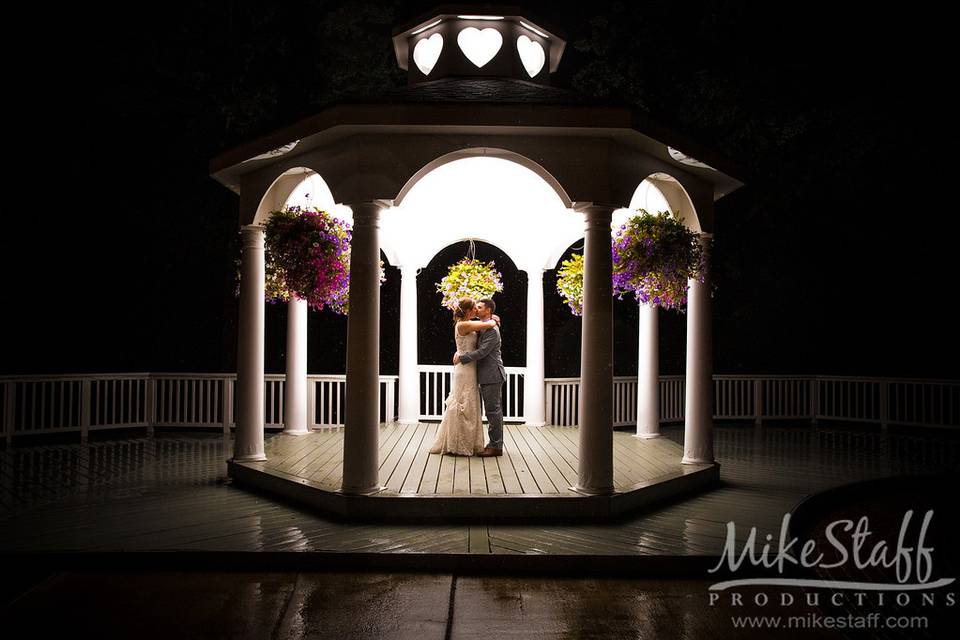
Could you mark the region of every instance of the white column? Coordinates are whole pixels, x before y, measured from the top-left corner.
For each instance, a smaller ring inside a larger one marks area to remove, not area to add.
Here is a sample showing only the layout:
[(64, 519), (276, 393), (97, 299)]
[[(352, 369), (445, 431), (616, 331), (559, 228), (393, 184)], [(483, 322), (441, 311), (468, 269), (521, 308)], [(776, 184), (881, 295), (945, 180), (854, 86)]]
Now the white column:
[(636, 435), (641, 438), (654, 438), (660, 436), (659, 413), (658, 321), (658, 307), (652, 304), (639, 303), (638, 377), (637, 402), (637, 422)]
[(264, 392), (264, 323), (265, 311), (264, 288), (265, 271), (264, 252), (264, 227), (259, 225), (244, 225), (242, 229), (241, 276), (239, 306), (237, 376), (236, 392), (238, 400), (233, 460), (238, 462), (266, 460), (264, 449), (265, 403)]
[(400, 318), (399, 359), (399, 411), (398, 422), (414, 423), (419, 421), (420, 395), (418, 366), (417, 309), (417, 296), (416, 279), (418, 267), (412, 265), (401, 267)]
[(354, 221), (351, 246), (345, 412), (342, 492), (360, 494), (375, 493), (382, 488), (379, 483), (379, 326), (380, 304), (379, 259), (379, 225), (380, 205), (372, 201), (351, 205)]
[(582, 323), (580, 398), (579, 407), (579, 455), (577, 492), (593, 494), (611, 493), (613, 489), (613, 358), (611, 217), (615, 207), (606, 205), (591, 205), (582, 209), (585, 217), (584, 280), (583, 285), (584, 295)]
[(301, 435), (309, 433), (309, 427), (307, 411), (307, 343), (308, 309), (307, 302), (292, 295), (287, 304), (288, 312), (286, 351), (286, 374), (284, 396), (284, 434)]
[(528, 268), (527, 321), (526, 362), (524, 381), (524, 417), (527, 425), (536, 426), (545, 426), (544, 387), (544, 319), (543, 294), (543, 268)]
[[(682, 462), (686, 464), (714, 463), (712, 406), (713, 402), (712, 364), (712, 327), (709, 266), (705, 269), (703, 284), (694, 278), (689, 281), (687, 312), (687, 344), (684, 451)], [(707, 264), (709, 264), (709, 245), (712, 234), (703, 233), (699, 239), (704, 250)]]

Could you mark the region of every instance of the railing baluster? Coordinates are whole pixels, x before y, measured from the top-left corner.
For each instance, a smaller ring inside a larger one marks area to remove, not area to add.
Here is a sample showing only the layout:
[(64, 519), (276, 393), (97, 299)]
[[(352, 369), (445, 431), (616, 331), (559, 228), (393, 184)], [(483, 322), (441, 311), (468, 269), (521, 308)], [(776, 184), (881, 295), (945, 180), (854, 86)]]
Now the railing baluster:
[(37, 415), (36, 408), (36, 381), (30, 385), (31, 397), (31, 431), (36, 430), (36, 419)]
[(176, 423), (181, 423), (181, 407), (180, 396), (181, 380), (174, 380), (174, 410), (173, 421)]
[(40, 418), (39, 422), (40, 426), (40, 430), (44, 430), (46, 427), (46, 389), (47, 385), (46, 381), (40, 381), (39, 385), (40, 387)]
[(81, 443), (86, 443), (88, 436), (88, 430), (90, 425), (91, 415), (92, 389), (91, 390), (92, 382), (89, 378), (81, 381), (81, 412), (80, 416), (81, 436)]
[(328, 406), (326, 398), (326, 393), (327, 381), (320, 381), (320, 388), (319, 400), (320, 406), (320, 424), (326, 426), (328, 423), (327, 417), (328, 413)]
[(341, 393), (340, 394), (341, 385), (338, 383), (335, 384), (337, 390), (336, 397), (336, 421), (333, 423), (339, 425), (345, 423), (341, 412), (341, 401), (340, 403)]
[(570, 425), (570, 404), (572, 404), (569, 399), (570, 384), (563, 384), (562, 390), (563, 422), (561, 423), (565, 426)]

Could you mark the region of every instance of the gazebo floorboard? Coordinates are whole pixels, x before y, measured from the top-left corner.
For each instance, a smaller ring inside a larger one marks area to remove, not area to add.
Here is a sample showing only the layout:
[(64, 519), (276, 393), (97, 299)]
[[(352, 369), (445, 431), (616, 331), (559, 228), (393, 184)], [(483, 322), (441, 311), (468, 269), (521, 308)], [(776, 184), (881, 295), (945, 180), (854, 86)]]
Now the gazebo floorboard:
[(391, 424), (381, 426), (379, 442), (379, 481), (384, 490), (369, 496), (343, 494), (340, 489), (343, 469), (343, 430), (317, 431), (298, 436), (280, 434), (265, 442), (266, 462), (228, 462), (228, 473), (238, 485), (264, 490), (337, 515), (367, 519), (440, 519), (475, 518), (508, 520), (604, 518), (713, 485), (719, 481), (719, 465), (681, 465), (682, 446), (665, 438), (641, 439), (624, 432), (614, 432), (614, 492), (608, 495), (585, 495), (572, 489), (577, 483), (578, 427), (533, 427), (505, 424), (503, 456), (486, 458), (435, 454), (428, 453), (439, 425), (435, 423)]

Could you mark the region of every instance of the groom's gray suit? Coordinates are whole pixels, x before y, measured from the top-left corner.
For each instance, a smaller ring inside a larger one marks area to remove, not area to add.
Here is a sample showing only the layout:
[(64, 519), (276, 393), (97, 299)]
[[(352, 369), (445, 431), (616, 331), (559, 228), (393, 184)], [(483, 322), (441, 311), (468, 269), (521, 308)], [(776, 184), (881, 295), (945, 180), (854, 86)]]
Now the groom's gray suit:
[(492, 329), (480, 332), (476, 349), (460, 355), (460, 363), (477, 362), (477, 378), (483, 401), (484, 411), (488, 421), (489, 448), (503, 449), (503, 418), (501, 398), (503, 382), (506, 380), (505, 369), (502, 361), (500, 328), (497, 326)]

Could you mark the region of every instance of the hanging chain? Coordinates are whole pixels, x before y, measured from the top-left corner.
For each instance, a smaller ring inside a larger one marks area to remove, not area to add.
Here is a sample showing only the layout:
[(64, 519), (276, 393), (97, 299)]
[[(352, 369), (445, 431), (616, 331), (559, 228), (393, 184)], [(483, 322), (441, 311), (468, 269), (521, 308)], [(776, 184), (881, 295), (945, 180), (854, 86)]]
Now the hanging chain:
[[(312, 193), (308, 192), (305, 195), (305, 209), (312, 209)], [(305, 182), (310, 179), (310, 171), (306, 169), (303, 170), (304, 177), (301, 182)]]

